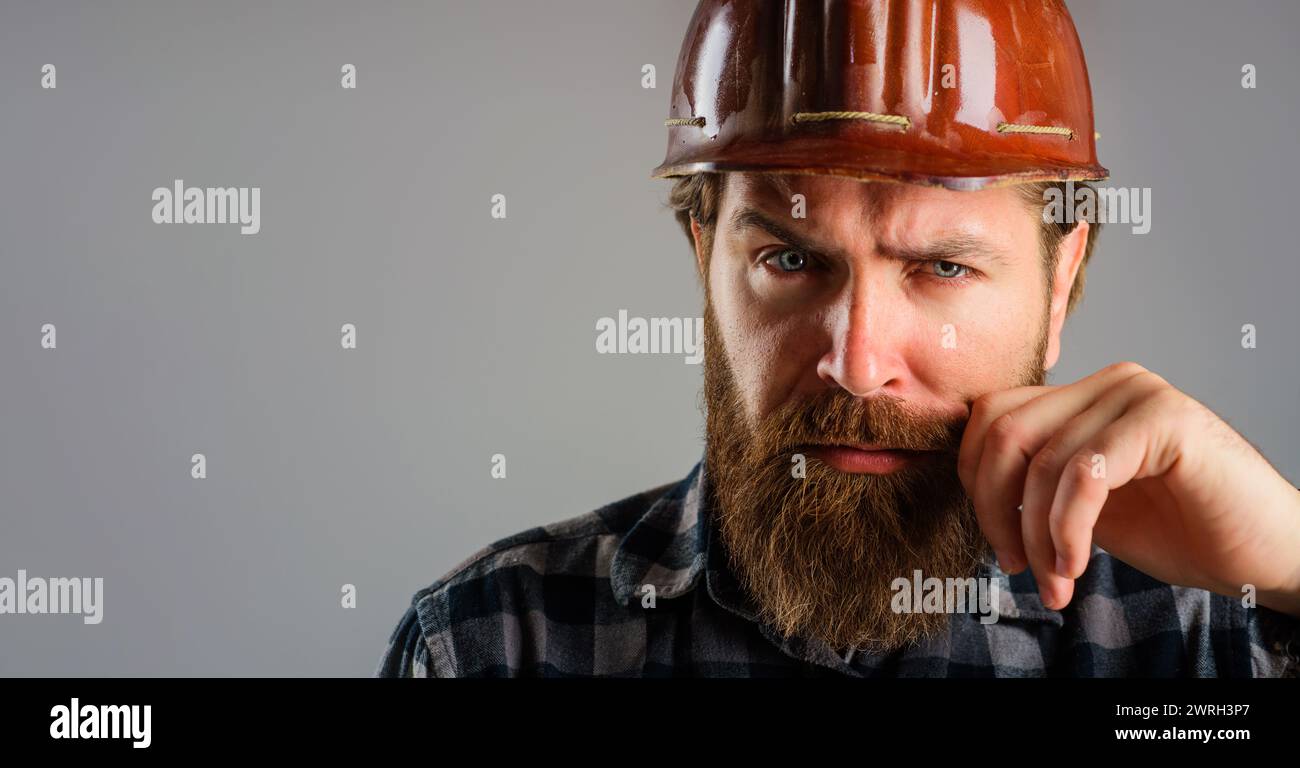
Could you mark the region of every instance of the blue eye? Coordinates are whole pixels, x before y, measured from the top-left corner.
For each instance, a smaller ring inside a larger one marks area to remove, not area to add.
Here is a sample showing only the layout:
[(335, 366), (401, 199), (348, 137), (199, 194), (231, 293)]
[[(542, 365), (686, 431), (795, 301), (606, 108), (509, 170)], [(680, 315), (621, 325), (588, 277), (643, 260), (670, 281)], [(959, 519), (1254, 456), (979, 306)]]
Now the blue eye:
[(784, 272), (796, 272), (801, 271), (807, 266), (807, 257), (802, 253), (798, 251), (789, 249), (782, 249), (765, 258), (765, 262), (772, 264)]
[(947, 279), (953, 279), (963, 276), (969, 269), (963, 265), (957, 264), (947, 261), (937, 260), (930, 263), (935, 266), (935, 275)]

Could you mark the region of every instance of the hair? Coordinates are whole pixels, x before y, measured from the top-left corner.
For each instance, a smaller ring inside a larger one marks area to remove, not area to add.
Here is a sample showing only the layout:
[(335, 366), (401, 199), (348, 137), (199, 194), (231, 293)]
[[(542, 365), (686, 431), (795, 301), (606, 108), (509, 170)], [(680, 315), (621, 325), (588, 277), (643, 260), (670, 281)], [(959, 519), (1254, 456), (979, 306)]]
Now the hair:
[[(694, 252), (694, 240), (691, 224), (693, 219), (699, 223), (701, 230), (701, 244), (706, 261), (711, 254), (720, 203), (726, 176), (725, 172), (700, 172), (675, 179), (667, 202), (684, 232)], [(1076, 222), (1063, 223), (1043, 221), (1039, 239), (1049, 296), (1055, 271), (1059, 258), (1059, 245), (1075, 228)], [(1069, 293), (1066, 314), (1071, 314), (1083, 295), (1087, 267), (1102, 225), (1100, 214), (1090, 222), (1083, 258)], [(1054, 187), (1060, 190), (1062, 200), (1071, 203), (1065, 182), (1029, 182), (1016, 185), (1023, 201), (1036, 214), (1042, 211), (1045, 191)], [(1074, 182), (1075, 189), (1091, 186), (1082, 182)]]

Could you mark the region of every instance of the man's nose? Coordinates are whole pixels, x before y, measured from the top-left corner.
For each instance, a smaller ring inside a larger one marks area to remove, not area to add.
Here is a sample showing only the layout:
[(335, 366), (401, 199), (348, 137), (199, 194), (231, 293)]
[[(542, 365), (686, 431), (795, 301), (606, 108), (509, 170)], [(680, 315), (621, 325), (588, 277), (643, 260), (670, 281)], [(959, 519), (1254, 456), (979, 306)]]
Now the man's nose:
[(827, 316), (831, 337), (831, 347), (818, 363), (818, 374), (823, 381), (837, 386), (858, 397), (866, 397), (899, 381), (902, 368), (899, 346), (904, 322), (898, 308), (886, 300), (878, 286), (871, 286), (864, 280), (855, 280), (847, 294)]

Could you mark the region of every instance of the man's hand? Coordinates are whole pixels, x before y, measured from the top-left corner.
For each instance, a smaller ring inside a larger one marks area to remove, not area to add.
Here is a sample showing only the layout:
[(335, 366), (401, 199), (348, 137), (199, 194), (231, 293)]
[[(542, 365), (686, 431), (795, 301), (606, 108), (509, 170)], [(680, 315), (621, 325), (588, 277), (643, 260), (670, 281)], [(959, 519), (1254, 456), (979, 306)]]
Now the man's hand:
[(1253, 585), (1258, 603), (1300, 617), (1300, 492), (1274, 469), (1255, 448), (1206, 407), (1136, 363), (1117, 363), (1071, 385), (1025, 387), (987, 394), (975, 400), (960, 448), (958, 475), (974, 503), (979, 522), (1005, 571), (1013, 574), (1031, 566), (1046, 607), (1060, 610), (1072, 599), (1073, 581), (1084, 573), (1093, 542), (1117, 558), (1161, 581), (1241, 597), (1246, 585)]

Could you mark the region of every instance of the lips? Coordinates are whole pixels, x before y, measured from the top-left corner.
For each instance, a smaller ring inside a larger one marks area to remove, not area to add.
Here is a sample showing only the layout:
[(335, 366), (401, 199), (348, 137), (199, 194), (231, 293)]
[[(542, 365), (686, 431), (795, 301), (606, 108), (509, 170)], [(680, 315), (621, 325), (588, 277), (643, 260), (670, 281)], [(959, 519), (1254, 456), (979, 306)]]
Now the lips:
[(823, 445), (808, 447), (807, 453), (840, 471), (858, 474), (886, 474), (898, 471), (933, 456), (936, 452), (894, 448), (873, 444), (847, 444), (843, 445)]

